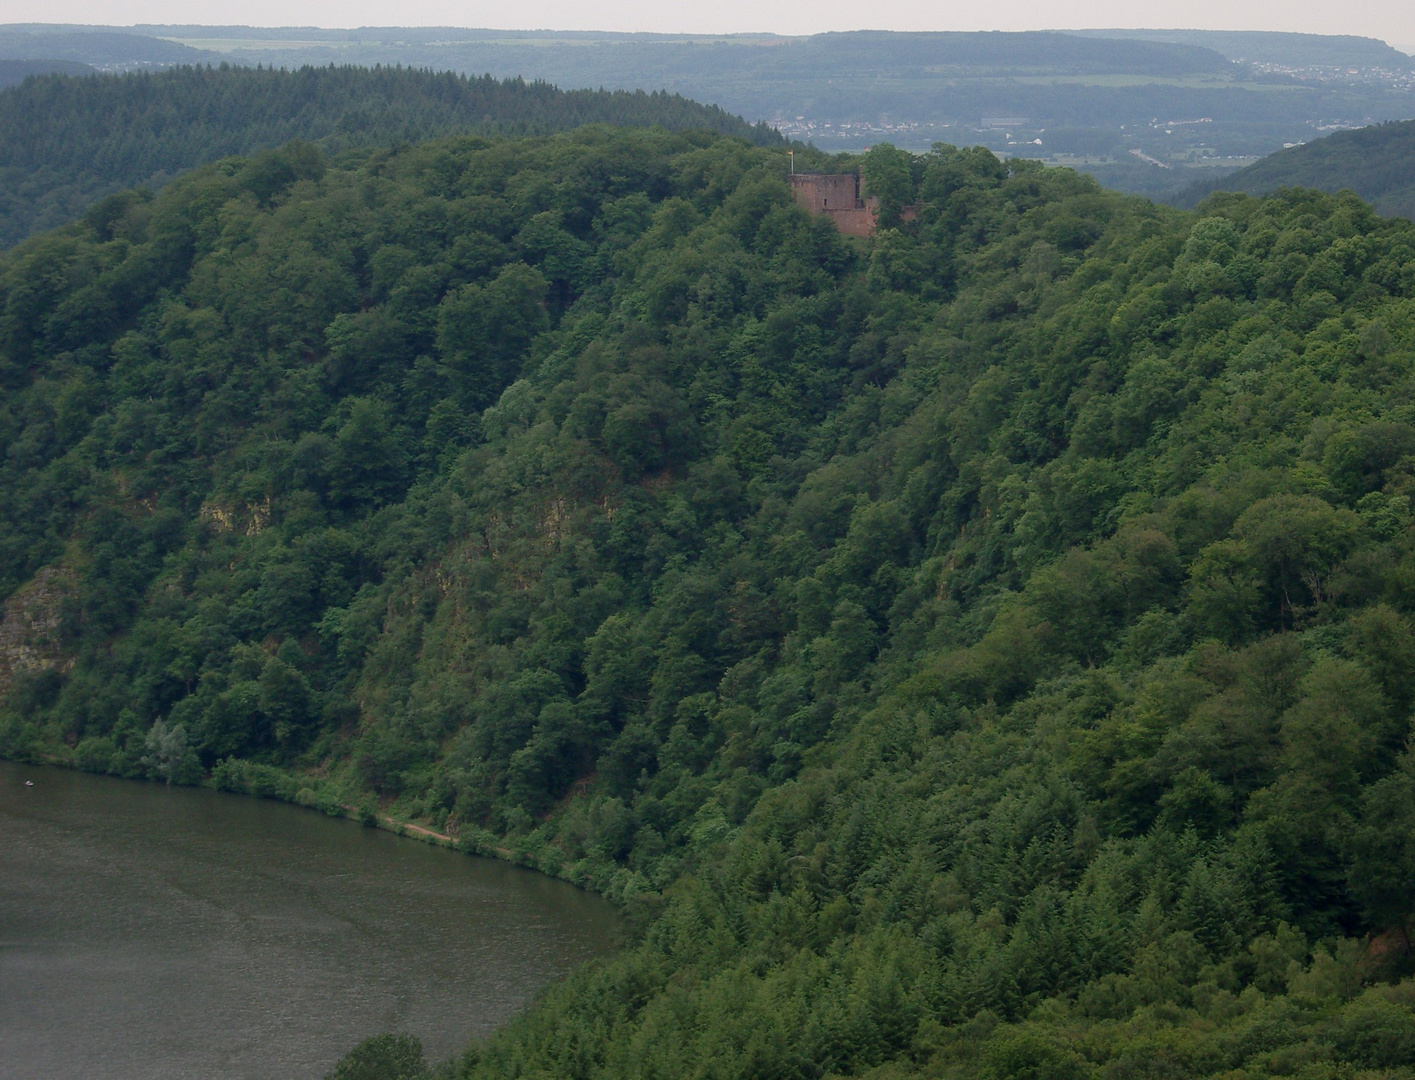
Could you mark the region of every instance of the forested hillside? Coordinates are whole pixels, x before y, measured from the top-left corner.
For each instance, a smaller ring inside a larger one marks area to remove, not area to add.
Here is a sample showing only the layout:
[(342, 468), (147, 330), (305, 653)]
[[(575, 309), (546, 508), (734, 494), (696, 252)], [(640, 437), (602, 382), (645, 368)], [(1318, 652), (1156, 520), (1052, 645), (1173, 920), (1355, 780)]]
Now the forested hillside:
[[(1409, 925), (1415, 889), (1415, 758), (1407, 745), (1415, 684), (1415, 224), (1381, 219), (1353, 196), (1220, 197), (1191, 214), (1108, 193), (1074, 173), (947, 147), (918, 159), (879, 146), (865, 163), (887, 227), (857, 243), (790, 204), (782, 152), (710, 135), (594, 128), (542, 139), (460, 139), (325, 159), (307, 145), (211, 165), (148, 195), (112, 197), (71, 228), (30, 240), (0, 262), (0, 573), (7, 591), (0, 660), (9, 688), (0, 753), (97, 770), (382, 812), (600, 890), (623, 905), (639, 932), (617, 957), (583, 970), (448, 1071), (470, 1077), (982, 1077), (999, 1080), (1217, 1076), (1410, 1077), (1415, 1044)], [(893, 228), (899, 205), (918, 199), (919, 219)]]
[(1264, 195), (1286, 187), (1306, 187), (1334, 193), (1347, 189), (1354, 191), (1383, 214), (1415, 219), (1415, 121), (1400, 121), (1340, 132), (1310, 143), (1282, 150), (1219, 180), (1196, 184), (1176, 199), (1177, 204), (1191, 207), (1218, 190)]
[[(394, 67), (306, 67), (291, 71), (222, 66), (80, 78), (57, 75), (34, 78), (0, 93), (0, 246), (10, 246), (32, 233), (72, 221), (100, 197), (135, 186), (158, 187), (180, 172), (230, 155), (274, 148), (296, 138), (317, 143), (327, 154), (354, 146), (419, 142), (455, 133), (539, 135), (595, 123), (707, 130), (743, 136), (765, 145), (782, 143), (775, 132), (673, 94), (590, 90), (561, 91), (546, 83), (476, 77)], [(81, 41), (97, 40), (104, 35), (78, 34)]]

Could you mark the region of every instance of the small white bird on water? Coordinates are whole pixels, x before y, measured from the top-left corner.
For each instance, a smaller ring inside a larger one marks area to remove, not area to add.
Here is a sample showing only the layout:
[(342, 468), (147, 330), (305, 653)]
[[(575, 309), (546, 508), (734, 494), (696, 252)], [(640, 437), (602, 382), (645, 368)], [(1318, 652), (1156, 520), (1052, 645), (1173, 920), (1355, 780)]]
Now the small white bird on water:
[(25, 786), (30, 787), (34, 786), (33, 781), (27, 780), (25, 782)]

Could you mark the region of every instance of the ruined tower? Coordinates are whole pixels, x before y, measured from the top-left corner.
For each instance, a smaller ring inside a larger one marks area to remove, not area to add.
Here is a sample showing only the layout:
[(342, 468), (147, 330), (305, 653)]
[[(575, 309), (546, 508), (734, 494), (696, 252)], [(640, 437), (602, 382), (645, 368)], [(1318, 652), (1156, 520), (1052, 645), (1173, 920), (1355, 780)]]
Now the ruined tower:
[(797, 173), (790, 177), (793, 199), (811, 213), (830, 217), (843, 234), (866, 237), (872, 234), (876, 226), (878, 214), (878, 200), (874, 198), (865, 199), (861, 197), (860, 177), (858, 173), (831, 174), (817, 173)]

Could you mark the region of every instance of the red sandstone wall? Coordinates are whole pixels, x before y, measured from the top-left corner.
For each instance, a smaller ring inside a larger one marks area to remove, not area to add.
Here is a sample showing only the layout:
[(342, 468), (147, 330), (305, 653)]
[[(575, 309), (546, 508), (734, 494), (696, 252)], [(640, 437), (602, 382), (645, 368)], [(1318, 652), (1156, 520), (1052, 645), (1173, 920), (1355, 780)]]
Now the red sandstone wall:
[[(874, 198), (864, 200), (860, 198), (860, 176), (854, 173), (841, 174), (796, 174), (791, 176), (792, 198), (811, 213), (830, 217), (843, 234), (867, 238), (875, 231), (878, 215), (878, 200)], [(913, 220), (917, 215), (917, 206), (903, 207), (900, 217), (904, 221)]]
[(794, 199), (810, 212), (816, 214), (838, 210), (858, 209), (860, 205), (859, 190), (859, 175), (852, 173), (842, 174), (797, 174), (790, 177)]
[(826, 215), (834, 221), (838, 230), (847, 235), (862, 237), (869, 237), (874, 231), (876, 224), (876, 210), (872, 205), (862, 208), (843, 210), (827, 210)]

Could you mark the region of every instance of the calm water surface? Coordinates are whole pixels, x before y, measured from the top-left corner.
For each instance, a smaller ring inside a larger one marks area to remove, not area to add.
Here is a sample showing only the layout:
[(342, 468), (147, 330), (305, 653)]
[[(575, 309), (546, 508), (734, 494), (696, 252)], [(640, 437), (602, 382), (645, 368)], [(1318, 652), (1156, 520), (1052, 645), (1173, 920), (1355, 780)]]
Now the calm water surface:
[(286, 805), (205, 791), (136, 783), (0, 762), (0, 1079), (97, 1078), (112, 1080), (320, 1078), (356, 1041), (383, 1030), (405, 1030), (420, 1036), (432, 1060), (445, 1057), (514, 1015), (544, 984), (612, 946), (617, 920), (608, 903), (563, 883), (491, 860), (476, 859)]

